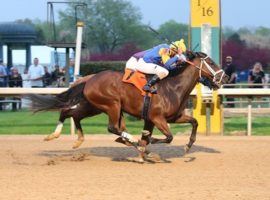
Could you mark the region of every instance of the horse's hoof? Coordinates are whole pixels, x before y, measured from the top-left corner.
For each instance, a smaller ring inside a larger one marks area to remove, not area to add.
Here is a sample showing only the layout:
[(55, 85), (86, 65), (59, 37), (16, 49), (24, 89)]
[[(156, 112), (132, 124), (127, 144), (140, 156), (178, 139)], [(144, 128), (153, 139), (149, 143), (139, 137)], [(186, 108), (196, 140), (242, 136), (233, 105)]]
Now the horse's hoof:
[(84, 142), (84, 138), (83, 140), (78, 140), (74, 143), (72, 148), (75, 149), (79, 147), (80, 147), (80, 145)]
[(127, 159), (128, 161), (137, 163), (142, 164), (144, 163), (144, 159), (140, 157), (133, 158), (132, 156), (132, 158), (128, 157)]
[(186, 144), (184, 147), (184, 155), (188, 153), (190, 149)]
[(159, 154), (154, 153), (150, 152), (151, 153), (145, 154), (144, 159), (151, 162), (160, 162), (161, 160), (161, 156), (160, 158)]
[(127, 146), (133, 146), (131, 143), (125, 140), (121, 137), (119, 137), (114, 141), (122, 144), (123, 144)]
[(58, 134), (54, 133), (51, 133), (53, 134), (47, 135), (44, 139), (44, 141), (49, 141), (57, 138), (61, 135), (57, 133)]

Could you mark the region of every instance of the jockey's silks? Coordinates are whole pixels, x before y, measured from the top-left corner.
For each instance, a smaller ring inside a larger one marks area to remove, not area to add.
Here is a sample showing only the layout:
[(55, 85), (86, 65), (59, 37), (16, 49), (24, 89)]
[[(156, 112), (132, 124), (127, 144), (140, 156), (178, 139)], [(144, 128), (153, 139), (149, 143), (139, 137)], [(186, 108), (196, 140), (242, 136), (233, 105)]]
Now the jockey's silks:
[(148, 51), (144, 54), (143, 59), (146, 63), (153, 63), (162, 66), (167, 69), (170, 70), (174, 69), (175, 67), (176, 62), (178, 61), (178, 57), (176, 56), (172, 57), (172, 58), (168, 55), (170, 55), (170, 46), (166, 44), (163, 44), (156, 46), (151, 49), (147, 50)]
[(132, 57), (135, 57), (138, 61), (138, 59), (143, 58), (147, 51), (150, 51), (148, 50), (144, 50), (146, 51), (142, 51), (134, 54)]

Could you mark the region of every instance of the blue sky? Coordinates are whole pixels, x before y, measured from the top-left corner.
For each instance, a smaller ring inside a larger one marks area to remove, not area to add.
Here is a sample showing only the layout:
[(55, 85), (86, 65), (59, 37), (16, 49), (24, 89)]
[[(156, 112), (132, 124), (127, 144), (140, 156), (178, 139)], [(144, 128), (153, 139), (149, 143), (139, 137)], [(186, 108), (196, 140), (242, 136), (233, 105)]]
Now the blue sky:
[[(221, 0), (222, 8), (222, 24), (225, 26), (230, 26), (234, 28), (238, 28), (244, 26), (252, 27), (259, 26), (263, 26), (270, 27), (270, 21), (268, 16), (270, 5), (270, 0), (259, 0), (255, 1), (249, 0)], [(190, 0), (129, 0), (140, 9), (143, 16), (143, 23), (151, 23), (154, 27), (158, 27), (161, 24), (171, 19), (173, 19), (178, 22), (189, 23), (189, 4)], [(18, 19), (24, 18), (28, 18), (32, 19), (37, 18), (44, 20), (46, 20), (46, 12), (47, 0), (1, 0), (1, 16), (0, 21), (12, 21)], [(55, 8), (58, 9), (62, 7), (60, 6)]]

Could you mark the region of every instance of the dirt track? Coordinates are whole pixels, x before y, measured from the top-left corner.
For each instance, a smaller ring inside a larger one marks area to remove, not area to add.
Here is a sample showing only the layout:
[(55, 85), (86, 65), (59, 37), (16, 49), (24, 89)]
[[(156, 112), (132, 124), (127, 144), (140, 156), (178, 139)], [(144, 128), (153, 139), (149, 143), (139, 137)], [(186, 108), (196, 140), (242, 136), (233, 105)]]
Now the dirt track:
[(135, 156), (136, 152), (132, 148), (123, 146), (114, 142), (115, 136), (87, 136), (85, 142), (79, 150), (71, 150), (74, 138), (66, 136), (50, 142), (42, 142), (43, 136), (0, 136), (0, 199), (21, 200), (60, 200), (69, 199), (73, 200), (136, 199), (165, 199), (172, 200), (176, 199), (190, 200), (194, 199), (213, 200), (221, 199), (270, 200), (270, 137), (199, 137), (194, 147), (186, 157), (182, 157), (184, 144), (188, 141), (188, 137), (176, 137), (171, 145), (156, 145), (151, 147), (152, 151), (160, 154), (168, 162), (151, 164), (150, 163), (140, 164), (127, 161), (127, 157)]

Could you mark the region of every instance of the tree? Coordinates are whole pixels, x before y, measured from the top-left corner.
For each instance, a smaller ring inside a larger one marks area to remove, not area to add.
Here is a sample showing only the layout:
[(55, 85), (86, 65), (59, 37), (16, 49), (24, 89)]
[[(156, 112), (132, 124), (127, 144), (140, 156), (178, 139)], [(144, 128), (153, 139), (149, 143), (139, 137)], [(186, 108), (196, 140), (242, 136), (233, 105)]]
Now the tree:
[[(84, 0), (83, 2), (87, 3), (87, 8), (83, 14), (85, 16), (83, 17), (85, 24), (86, 42), (89, 46), (94, 52), (105, 53), (111, 53), (116, 51), (123, 45), (127, 43), (131, 43), (138, 44), (139, 47), (143, 47), (150, 43), (149, 38), (151, 38), (150, 33), (146, 29), (141, 23), (141, 15), (137, 8), (135, 7), (129, 2), (122, 0), (100, 0), (96, 1), (92, 0)], [(74, 27), (74, 10), (71, 6), (65, 11), (60, 13), (60, 27), (68, 33), (73, 36), (74, 32), (70, 27)]]
[(235, 33), (231, 35), (228, 39), (228, 41), (234, 42), (240, 45), (245, 45), (245, 41), (243, 40), (241, 40), (241, 38), (239, 34), (237, 33)]
[(236, 32), (232, 27), (225, 26), (227, 27), (222, 28), (222, 38), (226, 40), (227, 39)]
[(166, 22), (159, 27), (158, 31), (163, 35), (170, 39), (172, 41), (178, 40), (182, 38), (185, 40), (185, 43), (188, 43), (188, 34), (189, 34), (188, 30), (188, 26), (187, 24), (177, 23), (177, 22), (173, 20), (169, 20), (171, 21)]
[(260, 36), (269, 37), (270, 33), (270, 29), (262, 26), (261, 26), (256, 29), (255, 34)]
[(31, 19), (25, 18), (27, 19), (20, 19), (15, 21), (16, 23), (27, 24), (33, 26), (35, 28), (37, 35), (37, 39), (36, 39), (38, 43), (45, 44), (48, 38), (49, 34), (48, 24), (45, 22), (39, 21), (41, 20), (35, 19), (33, 22)]

